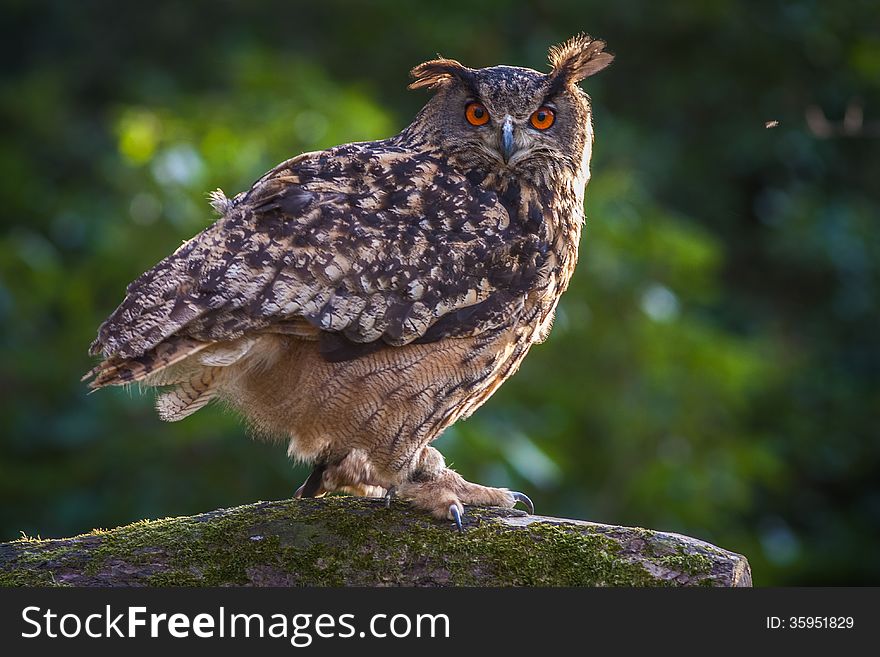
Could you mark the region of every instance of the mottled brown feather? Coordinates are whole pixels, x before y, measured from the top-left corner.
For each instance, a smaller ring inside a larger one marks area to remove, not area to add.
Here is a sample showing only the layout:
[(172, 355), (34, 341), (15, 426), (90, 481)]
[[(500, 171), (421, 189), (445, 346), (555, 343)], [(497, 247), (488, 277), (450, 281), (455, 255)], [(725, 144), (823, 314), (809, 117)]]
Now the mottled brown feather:
[(230, 340), (275, 323), (304, 319), (319, 330), (341, 333), (352, 342), (382, 341), (398, 346), (423, 337), (440, 318), (497, 297), (495, 306), (484, 306), (479, 321), (469, 322), (466, 331), (451, 323), (430, 338), (478, 332), (498, 319), (492, 315), (529, 289), (544, 258), (547, 245), (510, 218), (497, 193), (474, 185), (464, 176), (448, 169), (436, 154), (410, 152), (390, 141), (339, 147), (286, 162), (232, 204), (223, 217), (134, 282), (122, 304), (101, 327), (92, 351), (108, 357), (138, 358), (174, 334), (205, 341)]

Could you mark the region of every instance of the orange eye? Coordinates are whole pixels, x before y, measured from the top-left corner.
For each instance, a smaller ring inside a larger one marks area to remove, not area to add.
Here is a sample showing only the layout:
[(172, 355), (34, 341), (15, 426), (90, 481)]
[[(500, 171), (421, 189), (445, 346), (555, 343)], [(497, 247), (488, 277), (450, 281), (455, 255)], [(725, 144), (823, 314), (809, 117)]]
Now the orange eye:
[(471, 125), (478, 126), (486, 124), (489, 120), (489, 114), (485, 106), (477, 102), (471, 102), (466, 107), (466, 119)]
[(530, 116), (530, 122), (533, 127), (539, 130), (545, 130), (552, 126), (555, 120), (555, 113), (553, 109), (546, 106), (542, 106)]

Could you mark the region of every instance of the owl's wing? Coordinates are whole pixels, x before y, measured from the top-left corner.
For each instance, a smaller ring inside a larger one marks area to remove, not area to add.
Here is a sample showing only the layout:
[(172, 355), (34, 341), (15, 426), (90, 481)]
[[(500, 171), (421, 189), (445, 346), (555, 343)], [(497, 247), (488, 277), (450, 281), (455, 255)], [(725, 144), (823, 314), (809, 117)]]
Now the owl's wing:
[(322, 351), (329, 360), (345, 360), (363, 352), (350, 346), (404, 344), (479, 333), (515, 319), (547, 256), (547, 247), (533, 229), (511, 220), (513, 197), (505, 199), (451, 170), (441, 159), (380, 142), (349, 145), (299, 157), (282, 164), (229, 204), (221, 218), (129, 286), (125, 300), (100, 328), (91, 353), (117, 358), (137, 358), (170, 338), (211, 342), (231, 340), (252, 332), (307, 324), (322, 341)]

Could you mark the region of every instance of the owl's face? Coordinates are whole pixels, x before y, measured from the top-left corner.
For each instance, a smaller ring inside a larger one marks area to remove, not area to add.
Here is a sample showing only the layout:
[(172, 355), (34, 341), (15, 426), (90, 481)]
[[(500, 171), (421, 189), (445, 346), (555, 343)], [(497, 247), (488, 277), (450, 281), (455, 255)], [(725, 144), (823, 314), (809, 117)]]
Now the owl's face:
[(452, 162), (465, 169), (477, 168), (498, 173), (503, 177), (540, 177), (562, 170), (567, 174), (587, 180), (592, 140), (591, 112), (589, 98), (575, 82), (603, 68), (611, 61), (611, 55), (602, 51), (603, 43), (581, 36), (551, 51), (552, 72), (545, 74), (531, 69), (507, 66), (478, 69), (469, 69), (451, 60), (434, 60), (414, 69), (415, 87), (430, 86), (438, 89), (437, 93), (421, 112), (417, 121)]
[(431, 101), (437, 108), (437, 137), (446, 151), (467, 166), (508, 172), (541, 170), (553, 164), (562, 163), (575, 172), (584, 160), (584, 148), (589, 149), (591, 140), (590, 107), (587, 96), (577, 88), (561, 88), (552, 93), (550, 77), (530, 69), (504, 66), (474, 70), (471, 75), (452, 84)]

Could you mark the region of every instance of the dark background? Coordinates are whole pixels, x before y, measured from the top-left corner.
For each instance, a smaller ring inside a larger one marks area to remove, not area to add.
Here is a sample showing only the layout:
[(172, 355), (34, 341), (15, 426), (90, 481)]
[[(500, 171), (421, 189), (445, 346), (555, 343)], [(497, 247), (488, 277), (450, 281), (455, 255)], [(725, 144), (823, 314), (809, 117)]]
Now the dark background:
[(85, 353), (98, 325), (121, 299), (126, 284), (212, 220), (204, 195), (217, 186), (234, 195), (279, 161), (303, 151), (391, 135), (408, 123), (427, 95), (404, 90), (410, 67), (439, 53), (475, 67), (506, 63), (546, 70), (546, 48), (582, 30), (606, 39), (617, 61), (583, 86), (593, 97), (597, 137), (580, 265), (549, 341), (533, 350), (521, 370), (476, 416), (447, 432), (436, 445), (467, 479), (529, 492), (541, 513), (683, 532), (748, 555), (757, 585), (880, 584), (880, 375), (880, 279), (880, 19), (876, 2), (593, 1), (239, 3), (214, 2), (0, 2), (0, 323), (0, 541), (26, 535), (60, 536), (152, 517), (187, 514), (290, 494), (308, 472), (290, 465), (282, 446), (254, 442), (237, 418), (214, 406), (171, 426), (156, 419), (150, 393), (115, 388), (89, 396), (78, 378), (94, 363)]

